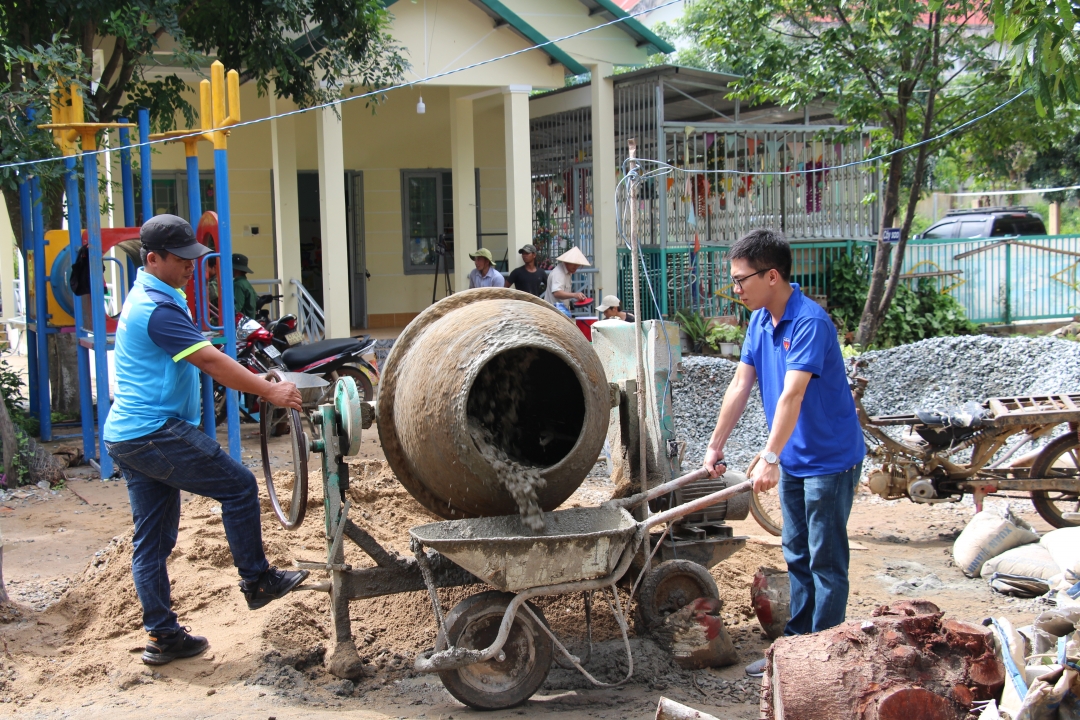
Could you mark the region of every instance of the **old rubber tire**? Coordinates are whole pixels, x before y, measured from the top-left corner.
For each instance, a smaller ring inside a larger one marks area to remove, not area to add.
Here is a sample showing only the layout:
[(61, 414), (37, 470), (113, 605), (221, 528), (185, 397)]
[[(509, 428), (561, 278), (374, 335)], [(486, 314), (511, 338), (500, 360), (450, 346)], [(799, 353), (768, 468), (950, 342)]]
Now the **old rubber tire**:
[(699, 564), (686, 560), (668, 560), (654, 567), (646, 576), (642, 584), (638, 600), (638, 610), (640, 619), (646, 631), (650, 632), (662, 625), (666, 617), (699, 598), (704, 597), (719, 599), (719, 592), (715, 581), (707, 569)]
[[(1075, 432), (1071, 431), (1067, 434), (1059, 437), (1048, 443), (1036, 458), (1032, 466), (1030, 475), (1032, 479), (1041, 478), (1066, 477), (1076, 478), (1080, 470), (1080, 440)], [(1080, 513), (1080, 498), (1077, 493), (1049, 490), (1031, 490), (1031, 500), (1038, 514), (1054, 528), (1075, 527), (1080, 526), (1080, 520), (1063, 518), (1065, 512)], [(1070, 457), (1074, 468), (1054, 468), (1054, 463), (1065, 457)]]
[[(518, 613), (502, 651), (507, 655), (501, 663), (494, 659), (454, 670), (442, 671), (439, 675), (445, 688), (462, 703), (479, 710), (494, 710), (514, 707), (524, 702), (536, 692), (546, 679), (553, 657), (553, 642), (523, 606)], [(504, 612), (514, 595), (498, 591), (488, 591), (471, 596), (454, 607), (444, 621), (453, 646), (471, 649), (485, 649), (496, 639)], [(449, 646), (440, 632), (435, 649), (440, 652)], [(526, 603), (542, 622), (547, 623), (540, 611), (530, 603)]]
[[(349, 365), (345, 365), (323, 378), (332, 383), (339, 377), (349, 377), (353, 378), (357, 388), (358, 393), (363, 401), (370, 402), (374, 399), (374, 389), (370, 379), (363, 371), (355, 367)], [(331, 375), (336, 376), (331, 379)]]

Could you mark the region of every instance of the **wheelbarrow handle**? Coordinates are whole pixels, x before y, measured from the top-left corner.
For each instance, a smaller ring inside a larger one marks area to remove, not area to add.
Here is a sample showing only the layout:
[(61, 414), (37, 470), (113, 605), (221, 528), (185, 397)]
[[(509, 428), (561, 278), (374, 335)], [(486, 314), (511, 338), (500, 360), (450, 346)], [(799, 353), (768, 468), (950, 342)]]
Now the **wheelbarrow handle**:
[(753, 489), (753, 483), (750, 479), (735, 485), (672, 508), (664, 512), (652, 515), (643, 522), (645, 528), (650, 528), (656, 525), (666, 523), (706, 508), (734, 496)]
[(657, 486), (646, 492), (638, 493), (628, 497), (614, 500), (604, 503), (604, 505), (625, 508), (632, 508), (673, 491), (688, 484), (711, 477), (709, 473), (705, 468), (700, 468), (688, 474)]

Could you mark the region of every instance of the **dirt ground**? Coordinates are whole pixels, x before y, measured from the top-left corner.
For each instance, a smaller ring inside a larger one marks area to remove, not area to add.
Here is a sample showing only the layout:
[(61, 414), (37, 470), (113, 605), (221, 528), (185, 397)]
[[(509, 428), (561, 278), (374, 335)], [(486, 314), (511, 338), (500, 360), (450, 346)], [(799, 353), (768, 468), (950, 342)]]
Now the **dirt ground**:
[[(96, 480), (73, 469), (65, 488), (56, 491), (25, 487), (0, 503), (0, 525), (4, 538), (4, 576), (14, 603), (0, 617), (0, 715), (24, 718), (101, 717), (117, 720), (153, 715), (180, 718), (319, 718), (349, 713), (351, 717), (446, 719), (478, 715), (451, 698), (435, 676), (415, 675), (410, 669), (416, 653), (434, 644), (435, 624), (426, 593), (413, 593), (352, 603), (353, 634), (369, 675), (355, 684), (329, 676), (322, 661), (330, 646), (329, 601), (323, 592), (300, 592), (256, 612), (245, 607), (223, 533), (219, 505), (202, 498), (184, 497), (178, 545), (170, 560), (174, 605), (183, 623), (211, 641), (207, 654), (151, 670), (138, 659), (146, 639), (130, 574), (130, 515), (124, 482)], [(649, 639), (633, 638), (635, 673), (628, 687), (594, 690), (575, 672), (554, 667), (544, 688), (523, 707), (483, 715), (493, 719), (542, 714), (569, 719), (652, 717), (659, 696), (666, 696), (722, 718), (756, 718), (758, 681), (745, 678), (742, 665), (760, 657), (767, 644), (750, 609), (750, 578), (760, 565), (784, 566), (778, 543), (750, 520), (733, 523), (736, 534), (750, 537), (745, 548), (712, 570), (725, 604), (723, 614), (740, 654), (738, 665), (717, 670), (681, 671)], [(931, 599), (951, 616), (976, 621), (992, 614), (1025, 623), (1042, 609), (1041, 601), (1017, 601), (991, 592), (984, 580), (967, 580), (951, 562), (951, 543), (973, 512), (973, 507), (888, 502), (860, 493), (849, 524), (852, 552), (849, 620), (868, 616), (874, 607), (908, 597)], [(353, 464), (352, 517), (387, 547), (408, 555), (408, 528), (434, 519), (404, 492), (383, 461), (376, 434), (368, 431), (359, 460)], [(294, 534), (281, 530), (263, 497), (263, 540), (272, 563), (287, 567), (295, 559), (315, 560), (326, 556), (319, 475), (314, 476), (305, 525)], [(587, 667), (606, 681), (620, 680), (627, 667), (613, 614), (598, 599), (594, 606), (594, 649)], [(580, 595), (537, 602), (555, 631), (580, 655), (586, 652)], [(611, 488), (601, 473), (591, 476), (566, 505), (593, 505), (608, 498)], [(255, 426), (244, 425), (245, 462), (254, 467), (259, 444)], [(476, 587), (441, 590), (444, 609), (477, 591)], [(1012, 505), (1041, 531), (1049, 530), (1025, 500)], [(346, 560), (356, 566), (374, 564), (352, 547)], [(277, 443), (277, 461), (284, 457), (285, 445)]]

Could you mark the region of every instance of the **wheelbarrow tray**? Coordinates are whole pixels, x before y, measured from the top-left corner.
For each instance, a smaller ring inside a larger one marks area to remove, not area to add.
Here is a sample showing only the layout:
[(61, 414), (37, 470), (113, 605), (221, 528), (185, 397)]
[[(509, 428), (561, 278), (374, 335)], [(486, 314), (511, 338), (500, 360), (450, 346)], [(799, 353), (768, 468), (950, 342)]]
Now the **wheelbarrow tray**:
[(503, 516), (436, 522), (411, 529), (410, 534), (424, 545), (435, 550), (485, 582), (503, 591), (516, 592), (537, 587), (604, 577), (614, 571), (625, 548), (637, 529), (637, 523), (627, 511), (618, 507), (573, 508), (544, 514), (545, 529), (537, 534), (527, 527), (519, 516)]

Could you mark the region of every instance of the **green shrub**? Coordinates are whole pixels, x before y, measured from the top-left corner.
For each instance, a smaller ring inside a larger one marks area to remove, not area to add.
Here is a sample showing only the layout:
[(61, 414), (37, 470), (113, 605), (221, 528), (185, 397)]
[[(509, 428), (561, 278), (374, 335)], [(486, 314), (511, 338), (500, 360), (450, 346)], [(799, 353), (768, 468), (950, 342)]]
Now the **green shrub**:
[(719, 352), (721, 343), (732, 343), (737, 345), (741, 345), (744, 337), (744, 331), (741, 327), (724, 323), (718, 323), (713, 325), (708, 329), (706, 337), (706, 343), (715, 351)]

